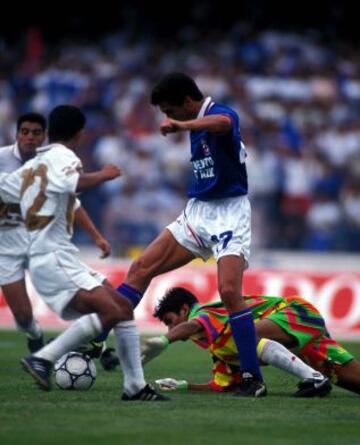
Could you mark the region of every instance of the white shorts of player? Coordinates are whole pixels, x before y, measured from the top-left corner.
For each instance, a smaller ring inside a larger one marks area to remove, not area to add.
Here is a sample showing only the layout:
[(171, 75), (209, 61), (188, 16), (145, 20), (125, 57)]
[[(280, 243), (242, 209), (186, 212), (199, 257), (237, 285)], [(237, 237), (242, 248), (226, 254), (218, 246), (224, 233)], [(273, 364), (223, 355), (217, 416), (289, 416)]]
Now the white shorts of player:
[(100, 273), (93, 270), (73, 254), (73, 252), (59, 250), (53, 252), (41, 255), (35, 255), (30, 258), (29, 267), (32, 282), (38, 294), (53, 311), (65, 320), (69, 320), (77, 318), (82, 315), (74, 311), (67, 307), (70, 302), (77, 292), (81, 289), (89, 291), (97, 287), (102, 284), (106, 277)]
[(27, 266), (27, 257), (28, 245), (30, 240), (27, 230), (22, 226), (11, 228), (0, 228), (0, 286), (10, 284), (18, 281), (24, 278), (25, 274), (25, 269)]
[(192, 252), (196, 257), (200, 257), (205, 261), (212, 256), (218, 261), (221, 257), (231, 255), (243, 255), (247, 267), (249, 260), (251, 236), (251, 208), (247, 196), (236, 197), (209, 201), (201, 201), (197, 199), (190, 199), (187, 204), (185, 209), (175, 221), (166, 227), (173, 235), (179, 244)]

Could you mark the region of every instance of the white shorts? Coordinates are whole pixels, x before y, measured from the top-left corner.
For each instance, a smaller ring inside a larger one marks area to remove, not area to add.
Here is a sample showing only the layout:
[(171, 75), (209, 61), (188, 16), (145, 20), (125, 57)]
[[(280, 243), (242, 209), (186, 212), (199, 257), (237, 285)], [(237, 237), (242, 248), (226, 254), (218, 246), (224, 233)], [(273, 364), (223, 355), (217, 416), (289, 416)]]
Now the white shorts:
[(20, 226), (21, 227), (9, 228), (0, 228), (0, 286), (10, 284), (18, 281), (24, 278), (25, 274), (25, 268), (27, 268), (27, 253), (29, 241), (30, 241), (28, 233), (24, 227)]
[(247, 196), (222, 199), (204, 202), (194, 198), (189, 200), (185, 209), (175, 222), (166, 227), (174, 236), (177, 242), (193, 253), (196, 257), (200, 257), (206, 261), (210, 256), (214, 256), (217, 261), (223, 256), (232, 255), (243, 255), (247, 267), (249, 263), (251, 235), (251, 208)]
[(50, 308), (63, 319), (68, 320), (77, 318), (82, 315), (67, 307), (71, 300), (80, 289), (88, 290), (89, 291), (101, 285), (106, 278), (104, 275), (91, 269), (71, 252), (63, 251), (56, 251), (42, 255), (36, 255), (30, 258), (29, 267), (32, 282), (39, 295)]

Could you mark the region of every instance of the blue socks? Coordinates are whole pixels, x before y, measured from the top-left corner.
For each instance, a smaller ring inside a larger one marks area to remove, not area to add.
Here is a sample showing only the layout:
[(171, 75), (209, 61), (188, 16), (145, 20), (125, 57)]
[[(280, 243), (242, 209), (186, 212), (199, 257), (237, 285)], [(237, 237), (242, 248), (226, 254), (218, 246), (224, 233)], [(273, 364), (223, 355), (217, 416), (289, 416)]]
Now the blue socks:
[(257, 354), (257, 342), (255, 328), (252, 314), (250, 309), (245, 309), (229, 315), (229, 320), (234, 340), (236, 344), (240, 361), (240, 367), (241, 373), (248, 372), (255, 378), (260, 381), (263, 381), (258, 359)]
[[(139, 304), (143, 296), (144, 295), (134, 288), (124, 283), (122, 283), (116, 290), (131, 302), (134, 309)], [(96, 342), (101, 342), (105, 341), (109, 334), (110, 330), (104, 329), (97, 337), (92, 340)]]
[(125, 283), (122, 283), (116, 290), (129, 300), (132, 303), (134, 310), (140, 302), (143, 296), (143, 294), (134, 288)]

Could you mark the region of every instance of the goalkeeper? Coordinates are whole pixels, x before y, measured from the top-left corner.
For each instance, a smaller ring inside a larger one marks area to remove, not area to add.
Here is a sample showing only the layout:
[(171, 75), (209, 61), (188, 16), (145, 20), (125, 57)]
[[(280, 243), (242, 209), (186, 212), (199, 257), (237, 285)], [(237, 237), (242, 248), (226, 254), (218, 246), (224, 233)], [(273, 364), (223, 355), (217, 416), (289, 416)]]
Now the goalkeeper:
[[(360, 394), (360, 363), (356, 359), (329, 336), (322, 316), (313, 305), (297, 296), (288, 297), (246, 296), (245, 301), (254, 316), (257, 335), (259, 339), (258, 348), (258, 356), (264, 364), (270, 364), (297, 375), (301, 380), (294, 395), (298, 397), (324, 396), (332, 390), (328, 379), (338, 386)], [(233, 391), (241, 380), (235, 345), (228, 320), (228, 315), (224, 306), (220, 301), (201, 305), (193, 294), (185, 288), (171, 288), (159, 302), (154, 313), (169, 329), (167, 335), (148, 339), (142, 349), (143, 364), (157, 356), (172, 342), (190, 339), (200, 347), (208, 349), (214, 362), (211, 380), (205, 384), (196, 384), (170, 378), (157, 380), (158, 385), (163, 389), (176, 389)], [(306, 361), (308, 365), (291, 353), (289, 349)]]

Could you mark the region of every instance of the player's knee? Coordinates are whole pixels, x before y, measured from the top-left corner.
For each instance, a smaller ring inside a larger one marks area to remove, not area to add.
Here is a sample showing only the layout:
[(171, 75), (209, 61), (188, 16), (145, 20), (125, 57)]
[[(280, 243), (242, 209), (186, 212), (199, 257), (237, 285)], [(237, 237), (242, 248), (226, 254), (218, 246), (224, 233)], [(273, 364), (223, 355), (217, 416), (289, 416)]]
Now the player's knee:
[(219, 293), (221, 297), (222, 300), (227, 307), (230, 306), (234, 305), (238, 302), (239, 298), (238, 289), (234, 286), (230, 284), (222, 284), (224, 285), (219, 285)]
[(121, 296), (117, 296), (116, 300), (118, 319), (117, 321), (124, 321), (133, 319), (134, 315), (133, 312), (133, 308), (132, 304), (128, 299)]
[(112, 298), (111, 304), (110, 302), (105, 313), (103, 316), (103, 319), (108, 327), (114, 327), (118, 322), (132, 320), (133, 318), (133, 308), (129, 300), (123, 297), (118, 295), (118, 296)]

